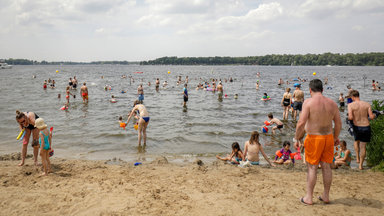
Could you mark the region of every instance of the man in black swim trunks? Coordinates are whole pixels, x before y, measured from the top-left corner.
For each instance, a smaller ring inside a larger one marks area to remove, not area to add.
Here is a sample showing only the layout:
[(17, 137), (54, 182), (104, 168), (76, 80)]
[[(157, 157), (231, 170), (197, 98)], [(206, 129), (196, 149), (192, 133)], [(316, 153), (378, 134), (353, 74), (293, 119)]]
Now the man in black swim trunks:
[(304, 101), (304, 94), (302, 90), (300, 89), (301, 85), (299, 84), (294, 86), (296, 87), (296, 89), (293, 94), (294, 103), (293, 104), (294, 116), (293, 116), (295, 121), (296, 121), (298, 112), (301, 112), (302, 108), (302, 105)]
[(348, 119), (353, 121), (353, 128), (355, 143), (354, 141), (354, 146), (356, 154), (356, 161), (359, 165), (359, 169), (362, 170), (363, 168), (363, 163), (365, 158), (366, 152), (366, 145), (370, 140), (371, 136), (371, 132), (368, 115), (370, 119), (374, 119), (374, 117), (370, 104), (366, 102), (360, 100), (359, 96), (359, 92), (357, 90), (353, 90), (350, 92), (350, 96), (353, 102), (348, 105)]

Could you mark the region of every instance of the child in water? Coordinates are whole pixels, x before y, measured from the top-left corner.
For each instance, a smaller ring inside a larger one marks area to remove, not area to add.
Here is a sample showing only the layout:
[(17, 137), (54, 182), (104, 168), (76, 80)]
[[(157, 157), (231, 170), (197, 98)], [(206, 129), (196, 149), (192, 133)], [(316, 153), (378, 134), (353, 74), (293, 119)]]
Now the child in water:
[(282, 128), (283, 128), (283, 124), (279, 119), (275, 118), (274, 118), (272, 113), (270, 113), (269, 112), (268, 117), (270, 121), (270, 123), (269, 121), (270, 125), (275, 124), (277, 125), (273, 127), (272, 130), (273, 134), (275, 134), (276, 129), (279, 129), (280, 133)]
[(116, 103), (118, 101), (116, 100), (114, 95), (112, 95), (110, 101), (112, 103)]
[(48, 130), (43, 118), (37, 118), (35, 122), (35, 127), (39, 129), (40, 133), (39, 134), (39, 143), (41, 148), (40, 149), (40, 155), (42, 159), (43, 170), (44, 172), (40, 175), (48, 175), (49, 172), (51, 172), (51, 166), (49, 158), (49, 152), (52, 148), (52, 133)]
[(67, 86), (66, 91), (66, 98), (67, 102), (66, 105), (70, 104), (69, 103), (69, 99), (71, 94), (73, 97), (73, 95), (70, 91), (70, 86)]
[(232, 145), (232, 151), (230, 155), (227, 155), (227, 157), (223, 158), (218, 155), (216, 155), (216, 158), (224, 161), (228, 161), (232, 163), (233, 164), (240, 164), (240, 161), (244, 161), (244, 155), (240, 148), (239, 144), (236, 142), (235, 141)]
[(294, 158), (291, 157), (291, 153), (292, 153), (290, 150), (290, 142), (286, 141), (284, 141), (283, 146), (283, 148), (278, 151), (275, 158), (274, 163), (281, 164), (290, 164), (292, 161), (293, 165), (295, 162)]
[(264, 100), (269, 100), (271, 98), (266, 94), (268, 93), (264, 93), (264, 96), (261, 98)]
[(349, 166), (350, 166), (351, 160), (351, 155), (352, 157), (351, 151), (347, 149), (347, 143), (343, 140), (341, 141), (340, 142), (340, 150), (338, 154), (339, 155), (335, 157), (335, 166), (337, 167), (342, 165)]
[(122, 117), (121, 115), (119, 118), (119, 121), (118, 121), (121, 128), (124, 128), (122, 129), (126, 130), (126, 124), (127, 123), (123, 122)]

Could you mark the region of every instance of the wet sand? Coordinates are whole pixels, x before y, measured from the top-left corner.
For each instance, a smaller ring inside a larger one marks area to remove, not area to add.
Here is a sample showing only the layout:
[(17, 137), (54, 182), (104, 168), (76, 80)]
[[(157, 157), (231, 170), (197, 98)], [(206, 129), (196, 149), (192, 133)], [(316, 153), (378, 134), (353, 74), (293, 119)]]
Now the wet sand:
[[(12, 157), (8, 155), (0, 157), (0, 203), (1, 215), (297, 215), (382, 215), (384, 204), (384, 173), (376, 173), (369, 170), (362, 171), (347, 169), (334, 170), (331, 192), (331, 204), (326, 205), (314, 198), (314, 206), (306, 206), (300, 203), (299, 199), (305, 192), (306, 170), (300, 160), (294, 168), (281, 166), (277, 168), (272, 168), (268, 166), (256, 166), (245, 168), (236, 167), (220, 161), (216, 161), (205, 164), (203, 160), (192, 163), (169, 163), (164, 156), (134, 167), (133, 162), (115, 161), (99, 161), (69, 160), (52, 157), (53, 173), (43, 177), (39, 177), (41, 171), (33, 165), (32, 159), (28, 158), (25, 165), (21, 167), (16, 166), (19, 162), (17, 154)], [(322, 176), (319, 169), (318, 181), (315, 189), (315, 198), (322, 193)]]

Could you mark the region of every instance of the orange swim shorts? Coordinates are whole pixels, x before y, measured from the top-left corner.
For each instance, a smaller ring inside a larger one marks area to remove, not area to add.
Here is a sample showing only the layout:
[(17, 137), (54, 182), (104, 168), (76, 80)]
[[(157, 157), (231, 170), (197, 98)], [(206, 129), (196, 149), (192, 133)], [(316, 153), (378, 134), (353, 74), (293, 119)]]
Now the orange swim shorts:
[(82, 97), (86, 99), (88, 99), (88, 93), (82, 93)]
[(334, 139), (333, 134), (328, 134), (330, 135), (307, 135), (305, 141), (304, 140), (305, 156), (305, 160), (310, 164), (314, 165), (318, 165), (320, 161), (327, 163), (331, 163), (333, 162), (334, 150)]

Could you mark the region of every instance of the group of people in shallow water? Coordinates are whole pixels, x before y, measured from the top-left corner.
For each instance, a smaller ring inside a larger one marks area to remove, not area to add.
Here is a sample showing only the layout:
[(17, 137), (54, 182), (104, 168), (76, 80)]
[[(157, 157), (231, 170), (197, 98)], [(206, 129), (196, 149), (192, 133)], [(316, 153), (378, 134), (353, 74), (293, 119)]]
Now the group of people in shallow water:
[[(318, 79), (313, 79), (309, 83), (310, 98), (304, 100), (304, 94), (297, 84), (292, 96), (288, 87), (280, 103), (284, 108), (283, 120), (287, 120), (289, 110), (291, 105), (294, 113), (294, 120), (299, 116), (293, 141), (294, 149), (304, 149), (304, 158), (308, 168), (307, 187), (307, 192), (305, 196), (300, 198), (300, 202), (307, 205), (313, 205), (313, 196), (317, 175), (317, 169), (321, 166), (323, 177), (324, 191), (318, 198), (321, 202), (330, 203), (329, 195), (332, 179), (331, 167), (343, 165), (349, 166), (353, 157), (345, 141), (339, 141), (339, 136), (342, 124), (338, 105), (331, 99), (323, 96), (323, 82)], [(21, 130), (25, 130), (23, 141), (21, 167), (25, 162), (28, 142), (31, 134), (33, 138), (34, 158), (35, 164), (37, 164), (37, 154), (39, 150), (43, 165), (43, 176), (50, 172), (49, 152), (52, 148), (52, 131), (47, 130), (47, 126), (42, 118), (32, 112), (24, 112), (16, 111), (16, 120), (19, 124)], [(282, 148), (277, 151), (273, 161), (266, 155), (259, 139), (259, 132), (253, 131), (249, 140), (244, 143), (244, 153), (241, 149), (239, 143), (235, 142), (232, 145), (232, 152), (226, 157), (217, 156), (217, 158), (234, 164), (249, 165), (260, 165), (259, 152), (270, 165), (296, 163), (290, 148), (292, 144), (288, 141), (282, 142)], [(371, 120), (375, 118), (370, 105), (366, 102), (360, 100), (359, 92), (350, 88), (347, 99), (351, 100), (348, 104), (348, 119), (353, 128), (354, 144), (356, 155), (356, 161), (359, 165), (359, 169), (363, 169), (366, 145), (370, 140), (371, 134), (368, 116)], [(141, 138), (146, 143), (146, 130), (150, 121), (149, 113), (143, 104), (143, 91), (140, 85), (138, 91), (138, 99), (134, 102), (132, 110), (128, 113), (128, 119), (126, 123), (120, 118), (121, 123), (128, 124), (133, 117), (137, 119), (138, 137), (138, 142), (141, 146)], [(273, 125), (273, 134), (277, 129), (281, 130), (283, 126), (282, 122), (270, 113), (268, 124)], [(188, 98), (187, 83), (185, 83), (183, 91), (184, 103)], [(333, 146), (340, 146), (340, 151), (335, 155)], [(88, 93), (85, 82), (83, 86), (86, 91), (82, 90), (81, 93)], [(156, 79), (156, 90), (159, 84), (159, 79)]]

